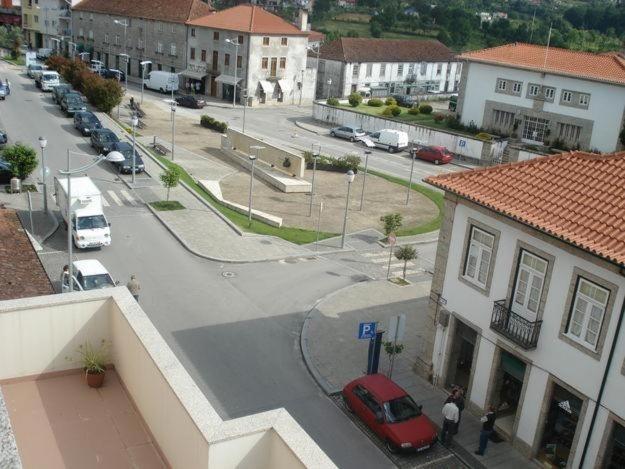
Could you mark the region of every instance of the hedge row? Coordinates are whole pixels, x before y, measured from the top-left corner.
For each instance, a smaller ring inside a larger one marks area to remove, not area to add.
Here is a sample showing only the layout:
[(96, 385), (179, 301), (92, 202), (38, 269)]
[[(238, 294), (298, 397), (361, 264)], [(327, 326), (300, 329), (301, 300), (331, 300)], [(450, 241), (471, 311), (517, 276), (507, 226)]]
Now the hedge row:
[[(317, 160), (316, 168), (320, 170), (339, 172), (346, 172), (351, 169), (356, 173), (358, 172), (358, 168), (361, 162), (361, 158), (355, 155), (346, 155), (342, 157), (336, 158), (324, 155), (320, 155)], [(307, 169), (313, 169), (313, 153), (305, 150), (304, 155)]]
[(222, 133), (226, 132), (229, 125), (225, 122), (218, 121), (211, 117), (207, 115), (202, 115), (201, 118), (200, 123), (202, 127), (209, 128), (218, 132)]

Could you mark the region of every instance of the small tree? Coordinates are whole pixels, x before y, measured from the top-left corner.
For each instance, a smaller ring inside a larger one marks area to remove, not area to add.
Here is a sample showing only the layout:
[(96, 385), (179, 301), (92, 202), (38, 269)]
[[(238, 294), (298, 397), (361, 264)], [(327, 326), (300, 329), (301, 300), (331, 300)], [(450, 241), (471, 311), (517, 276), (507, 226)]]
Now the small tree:
[(383, 342), (385, 352), (387, 353), (389, 361), (388, 377), (391, 378), (392, 375), (393, 367), (396, 356), (402, 352), (404, 348), (404, 344), (398, 344), (394, 342), (390, 341)]
[(386, 237), (388, 238), (389, 234), (398, 230), (402, 226), (403, 218), (400, 213), (391, 213), (381, 217), (380, 220), (383, 224), (383, 230)]
[(360, 93), (354, 92), (349, 95), (348, 100), (349, 104), (353, 107), (357, 107), (361, 104), (363, 99)]
[(395, 252), (395, 257), (399, 260), (404, 262), (403, 269), (403, 279), (405, 280), (406, 276), (407, 262), (413, 260), (417, 258), (417, 250), (412, 246), (406, 245), (398, 248)]
[(19, 143), (8, 147), (4, 150), (3, 155), (4, 159), (10, 164), (13, 175), (21, 179), (25, 179), (29, 175), (35, 170), (38, 164), (37, 152), (30, 146)]
[(180, 179), (181, 175), (181, 171), (178, 167), (174, 166), (165, 170), (165, 172), (160, 175), (161, 182), (162, 182), (165, 188), (167, 188), (167, 201), (169, 201), (171, 188), (178, 186)]

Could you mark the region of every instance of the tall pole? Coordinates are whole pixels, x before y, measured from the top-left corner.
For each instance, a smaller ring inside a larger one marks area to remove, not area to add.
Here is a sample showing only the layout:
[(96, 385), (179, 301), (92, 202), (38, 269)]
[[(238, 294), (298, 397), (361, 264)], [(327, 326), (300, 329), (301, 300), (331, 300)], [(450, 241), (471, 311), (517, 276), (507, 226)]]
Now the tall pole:
[(365, 163), (363, 179), (363, 183), (361, 196), (360, 205), (359, 211), (362, 211), (364, 206), (364, 196), (365, 192), (366, 180), (368, 164), (368, 159), (371, 152), (370, 150), (365, 150)]
[(257, 156), (256, 157), (252, 159), (252, 163), (250, 177), (250, 183), (248, 201), (248, 222), (251, 226), (252, 218), (252, 197), (253, 189), (254, 173), (255, 163)]
[(238, 41), (234, 43), (235, 47), (234, 68), (234, 74), (233, 95), (233, 107), (235, 107), (236, 103), (236, 99), (237, 77), (237, 65), (238, 49), (239, 45)]
[(315, 251), (319, 250), (318, 249), (320, 230), (320, 224), (323, 207), (323, 201), (320, 201), (319, 206), (318, 216), (317, 225), (317, 229), (315, 247)]
[(136, 118), (134, 115), (132, 118), (132, 128), (133, 142), (132, 163), (132, 184), (136, 183), (135, 182), (136, 166)]
[(171, 148), (172, 154), (172, 161), (174, 161), (175, 140), (175, 114), (176, 110), (174, 101), (172, 101), (171, 109), (172, 117), (172, 150)]
[(42, 167), (41, 172), (43, 191), (44, 212), (46, 213), (48, 212), (47, 189), (46, 178), (45, 155), (45, 148), (41, 147), (41, 156), (42, 162), (41, 160)]
[(73, 255), (72, 250), (73, 246), (72, 239), (72, 235), (73, 227), (71, 209), (71, 185), (70, 162), (70, 151), (68, 148), (67, 153), (67, 215), (68, 223), (67, 221), (68, 228), (67, 226), (68, 235), (67, 239), (68, 253), (68, 260), (69, 276), (68, 280), (69, 286), (69, 291), (72, 292), (73, 290), (73, 272), (72, 259)]
[(388, 262), (387, 275), (387, 279), (390, 277), (391, 263), (394, 245), (394, 243), (389, 243), (390, 245), (389, 258)]
[(127, 92), (128, 88), (127, 87), (127, 83), (128, 67), (129, 57), (127, 53), (127, 32), (128, 20), (125, 20), (123, 24), (124, 26), (124, 43), (125, 65), (125, 69), (124, 73), (125, 77), (125, 91)]
[(344, 220), (342, 232), (341, 243), (341, 249), (343, 249), (345, 244), (346, 229), (347, 223), (347, 219), (349, 203), (350, 190), (351, 186), (351, 182), (348, 182), (347, 193), (345, 211), (344, 216)]
[(242, 133), (245, 134), (245, 127), (246, 111), (248, 95), (248, 90), (242, 90), (242, 92), (244, 92), (243, 98), (244, 102), (243, 109), (243, 118), (242, 129)]
[[(313, 167), (313, 171), (311, 185), (311, 192), (309, 208), (309, 212), (308, 216), (310, 217), (312, 214), (312, 209), (314, 198), (315, 192), (315, 182), (316, 168), (318, 155), (320, 155), (321, 150), (321, 146), (313, 143), (312, 148)], [(315, 153), (315, 149), (316, 145), (318, 148), (318, 153)]]
[[(120, 116), (120, 111), (121, 99), (119, 103), (118, 102), (117, 113), (117, 119), (119, 122)], [(120, 84), (120, 80), (121, 78), (119, 73), (117, 73), (117, 77), (118, 85)]]
[(144, 93), (145, 81), (145, 71), (146, 65), (143, 65), (142, 68), (142, 78), (141, 97), (141, 104), (143, 104)]
[(305, 71), (303, 70), (301, 71), (302, 77), (300, 91), (299, 107), (300, 106), (302, 105), (302, 99), (304, 84), (304, 75)]
[(413, 150), (412, 154), (412, 158), (410, 174), (409, 182), (407, 190), (406, 203), (404, 204), (408, 205), (410, 197), (412, 181), (413, 177), (413, 173), (415, 158), (415, 153)]

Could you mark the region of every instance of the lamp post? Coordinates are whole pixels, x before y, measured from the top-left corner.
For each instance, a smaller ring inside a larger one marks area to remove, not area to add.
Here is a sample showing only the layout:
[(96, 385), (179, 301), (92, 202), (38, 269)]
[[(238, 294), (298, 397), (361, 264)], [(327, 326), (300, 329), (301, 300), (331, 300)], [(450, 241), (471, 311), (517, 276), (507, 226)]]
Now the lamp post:
[(89, 52), (82, 52), (78, 54), (81, 60), (86, 62), (85, 57), (84, 59), (85, 54), (87, 56), (89, 56)]
[(328, 78), (327, 82), (328, 88), (327, 96), (327, 100), (329, 100), (330, 96), (332, 80), (331, 78)]
[(71, 208), (71, 176), (75, 174), (85, 173), (89, 169), (104, 161), (115, 162), (121, 162), (125, 161), (124, 155), (116, 151), (109, 152), (107, 156), (99, 155), (96, 160), (84, 166), (72, 170), (71, 165), (70, 158), (72, 154), (91, 157), (93, 156), (68, 150), (67, 151), (67, 171), (59, 170), (59, 174), (67, 177), (67, 216), (68, 222), (67, 235), (69, 278), (68, 277), (69, 291), (73, 292), (73, 276), (72, 255), (73, 245), (72, 241), (73, 223)]
[(128, 63), (128, 59), (129, 57), (127, 53), (127, 32), (128, 22), (126, 21), (114, 20), (115, 25), (116, 24), (124, 27), (124, 54), (119, 54), (125, 56), (126, 69), (125, 70), (125, 78), (126, 76), (125, 86), (126, 92), (127, 90), (127, 85)]
[(317, 86), (318, 72), (319, 58), (320, 52), (320, 48), (319, 44), (315, 49), (315, 47), (310, 45), (306, 48), (316, 53), (315, 72), (314, 88), (314, 92), (313, 99), (315, 99), (317, 95)]
[(351, 185), (355, 179), (355, 175), (354, 171), (350, 169), (346, 174), (347, 188), (346, 204), (345, 208), (344, 219), (341, 241), (341, 249), (343, 249), (345, 244), (345, 240), (347, 223), (347, 219), (349, 204), (350, 191)]
[(243, 99), (243, 116), (242, 129), (242, 133), (245, 134), (245, 127), (246, 111), (248, 95), (248, 90), (246, 89), (242, 89), (241, 92), (241, 96)]
[(415, 151), (411, 151), (411, 155), (412, 157), (410, 174), (408, 187), (407, 189), (407, 193), (405, 205), (408, 205), (410, 197), (413, 174), (414, 165), (416, 153)]
[(135, 182), (136, 166), (136, 128), (139, 120), (137, 115), (134, 113), (131, 119), (132, 127), (133, 144), (132, 159), (132, 184), (136, 183)]
[(48, 212), (47, 193), (46, 174), (45, 159), (45, 148), (47, 145), (47, 139), (44, 137), (39, 137), (38, 141), (41, 149), (41, 176), (42, 180), (43, 192), (44, 212), (46, 213)]
[[(319, 158), (321, 151), (321, 145), (319, 144), (313, 143), (312, 146), (313, 171), (311, 185), (311, 194), (309, 208), (309, 212), (308, 216), (310, 217), (312, 214), (312, 209), (314, 196), (315, 184), (315, 180), (317, 160)], [(315, 152), (315, 148), (318, 150)]]
[(142, 78), (141, 97), (141, 105), (143, 102), (144, 95), (145, 81), (145, 67), (150, 64), (151, 66), (152, 62), (148, 60), (146, 61), (139, 62), (142, 67)]
[(238, 41), (234, 41), (231, 39), (225, 39), (225, 42), (235, 46), (234, 67), (234, 73), (233, 96), (233, 107), (235, 107), (236, 101), (237, 76), (237, 72), (238, 52), (238, 48), (241, 44), (238, 43)]
[(174, 161), (175, 139), (175, 121), (176, 105), (176, 101), (172, 99), (170, 102), (171, 106), (171, 110), (172, 130), (172, 146), (171, 150), (172, 156), (172, 161)]
[(254, 145), (250, 146), (250, 150), (256, 150), (256, 154), (249, 154), (249, 160), (251, 161), (250, 184), (249, 190), (248, 205), (248, 223), (251, 227), (252, 217), (252, 203), (253, 185), (254, 175), (255, 161), (259, 158), (260, 150), (265, 149), (265, 147)]
[[(362, 211), (364, 206), (364, 196), (365, 192), (366, 180), (368, 164), (368, 159), (370, 154), (372, 153), (371, 150), (366, 150), (364, 151), (365, 155), (365, 162), (363, 178), (363, 183), (361, 196), (360, 205), (359, 211)], [(373, 143), (369, 141), (368, 143)]]
[(75, 53), (77, 45), (77, 44), (71, 41), (68, 41), (68, 45), (71, 49), (71, 57), (73, 61), (75, 57)]
[[(125, 78), (125, 92), (127, 92), (127, 82), (129, 57), (129, 55), (125, 53), (121, 53), (123, 54), (119, 54), (119, 56), (124, 58), (125, 66), (124, 76)], [(118, 81), (120, 78), (120, 73), (118, 73)]]

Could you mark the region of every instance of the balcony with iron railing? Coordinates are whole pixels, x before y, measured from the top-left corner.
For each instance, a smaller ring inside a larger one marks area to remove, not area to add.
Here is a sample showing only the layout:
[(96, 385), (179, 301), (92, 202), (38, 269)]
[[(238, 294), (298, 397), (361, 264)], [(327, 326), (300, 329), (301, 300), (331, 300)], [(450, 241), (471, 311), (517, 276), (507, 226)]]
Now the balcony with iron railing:
[(540, 332), (542, 321), (531, 321), (513, 312), (507, 305), (507, 300), (499, 300), (494, 302), (493, 312), (490, 327), (513, 342), (526, 350), (530, 350), (536, 348)]

